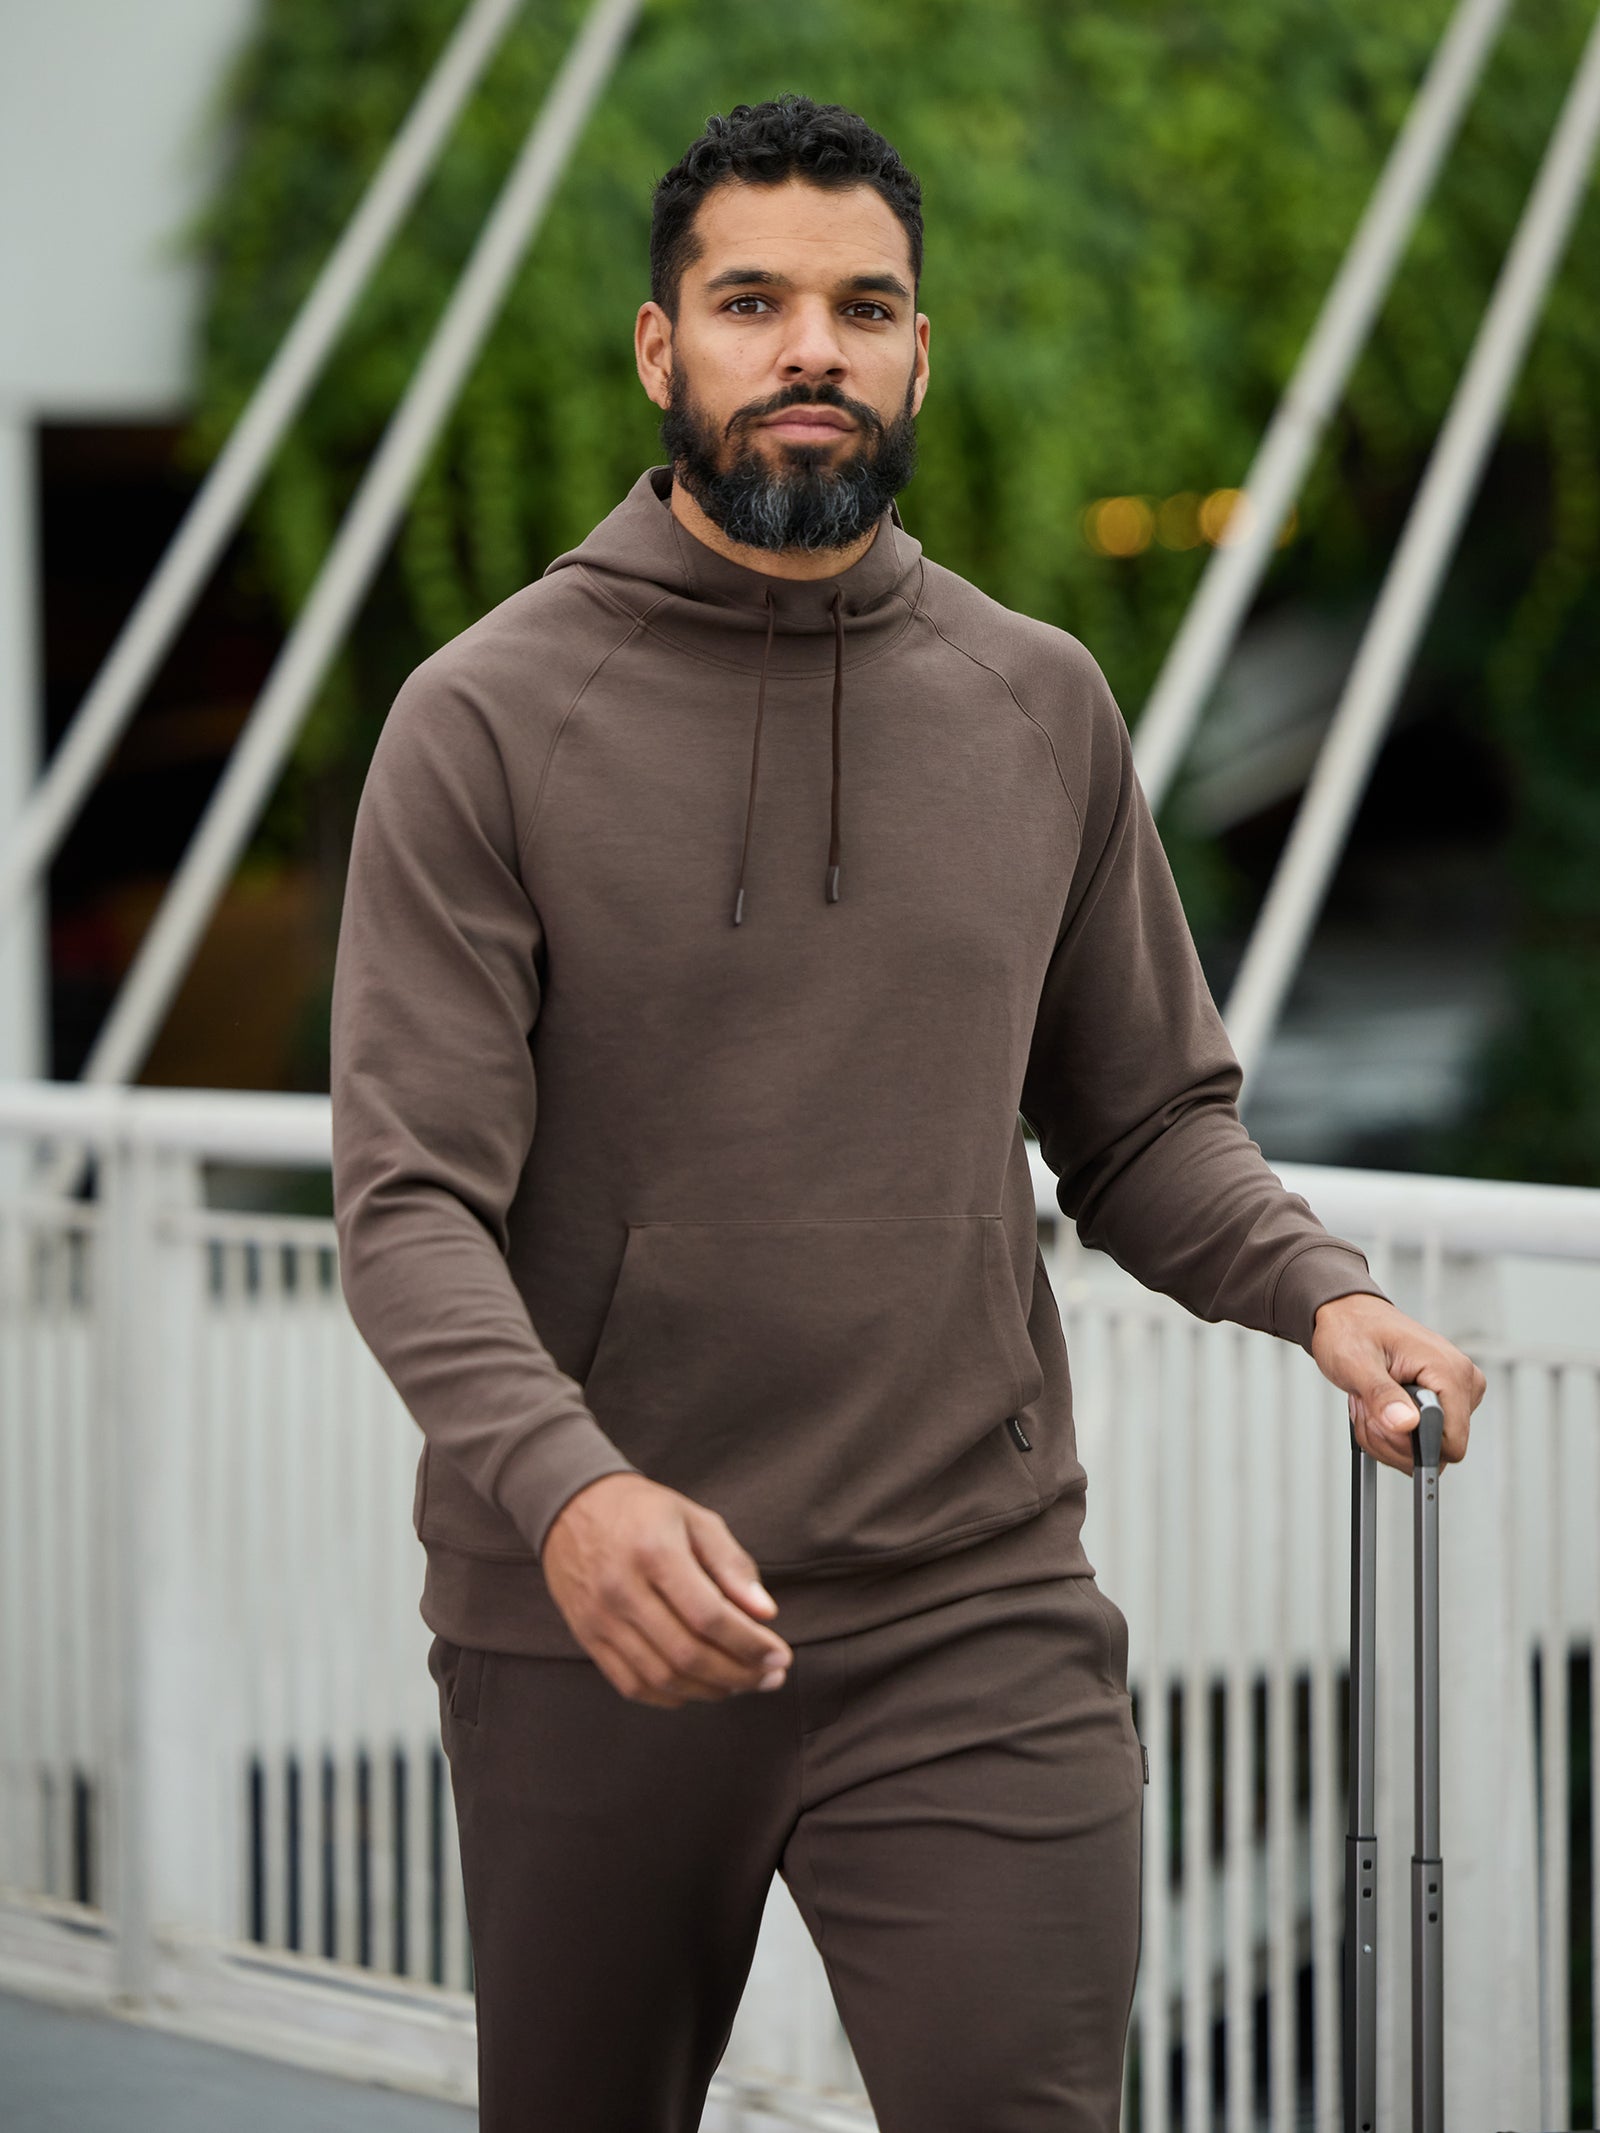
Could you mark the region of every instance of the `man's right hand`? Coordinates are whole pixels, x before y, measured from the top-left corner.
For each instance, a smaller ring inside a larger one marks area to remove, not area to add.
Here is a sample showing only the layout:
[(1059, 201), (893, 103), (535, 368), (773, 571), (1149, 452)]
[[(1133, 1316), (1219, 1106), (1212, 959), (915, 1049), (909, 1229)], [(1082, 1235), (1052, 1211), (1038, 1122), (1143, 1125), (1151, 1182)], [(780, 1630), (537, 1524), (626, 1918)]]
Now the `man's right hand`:
[(547, 1532), (540, 1560), (548, 1586), (572, 1632), (616, 1689), (631, 1699), (667, 1708), (783, 1685), (793, 1652), (783, 1639), (751, 1617), (776, 1613), (776, 1604), (759, 1582), (758, 1567), (719, 1514), (642, 1475), (614, 1473), (588, 1483), (566, 1502)]

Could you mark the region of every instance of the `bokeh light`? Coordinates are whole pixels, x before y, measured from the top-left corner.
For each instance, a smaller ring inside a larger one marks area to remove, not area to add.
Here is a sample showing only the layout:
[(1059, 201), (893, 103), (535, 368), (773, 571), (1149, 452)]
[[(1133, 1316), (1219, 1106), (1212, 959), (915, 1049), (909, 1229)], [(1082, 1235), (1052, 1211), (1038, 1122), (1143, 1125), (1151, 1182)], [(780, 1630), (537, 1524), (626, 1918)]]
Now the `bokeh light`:
[(1100, 499), (1088, 507), (1084, 519), (1086, 537), (1091, 547), (1107, 556), (1130, 557), (1141, 553), (1149, 546), (1155, 530), (1155, 513), (1144, 498), (1136, 496), (1114, 496)]
[(1209, 493), (1199, 505), (1200, 528), (1205, 538), (1215, 546), (1241, 540), (1249, 529), (1251, 506), (1244, 492), (1236, 488), (1220, 488)]
[[(1222, 545), (1238, 541), (1247, 529), (1252, 506), (1244, 491), (1236, 488), (1221, 488), (1205, 494), (1184, 489), (1159, 500), (1134, 494), (1099, 497), (1084, 508), (1081, 521), (1085, 542), (1095, 553), (1114, 558), (1131, 558), (1145, 553), (1153, 540), (1165, 549), (1183, 553), (1203, 544)], [(1284, 548), (1298, 531), (1298, 511), (1291, 505), (1274, 545)]]
[(1175, 551), (1185, 551), (1200, 545), (1204, 538), (1200, 523), (1200, 496), (1195, 492), (1185, 490), (1168, 497), (1159, 506), (1156, 515), (1156, 536), (1162, 545)]

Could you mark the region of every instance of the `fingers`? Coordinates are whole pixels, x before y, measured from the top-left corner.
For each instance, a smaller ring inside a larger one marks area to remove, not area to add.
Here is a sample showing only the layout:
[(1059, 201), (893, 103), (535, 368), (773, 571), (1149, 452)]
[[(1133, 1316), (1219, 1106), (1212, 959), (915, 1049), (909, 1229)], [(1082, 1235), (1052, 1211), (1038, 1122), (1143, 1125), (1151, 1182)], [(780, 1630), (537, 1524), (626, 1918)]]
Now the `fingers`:
[[(1419, 1410), (1415, 1401), (1393, 1377), (1382, 1373), (1374, 1379), (1362, 1396), (1367, 1416), (1379, 1418), (1386, 1435), (1395, 1441), (1413, 1433), (1419, 1420)], [(1424, 1379), (1416, 1377), (1414, 1382), (1425, 1383)]]
[[(1402, 1434), (1375, 1420), (1365, 1402), (1356, 1395), (1348, 1395), (1348, 1403), (1354, 1434), (1361, 1449), (1380, 1463), (1390, 1466), (1409, 1476), (1414, 1471), (1411, 1432)], [(1407, 1399), (1406, 1404), (1415, 1424), (1418, 1409)]]
[(613, 1615), (592, 1642), (591, 1651), (618, 1690), (631, 1699), (664, 1708), (681, 1708), (685, 1703), (722, 1701), (729, 1692), (693, 1678), (682, 1672), (646, 1632), (621, 1615)]
[[(547, 1585), (575, 1637), (620, 1692), (646, 1702), (675, 1704), (782, 1686), (793, 1654), (785, 1640), (748, 1611), (776, 1612), (776, 1603), (760, 1587), (755, 1564), (718, 1514), (640, 1474), (607, 1475), (576, 1492), (550, 1525), (541, 1559)], [(709, 1557), (723, 1583), (701, 1557)]]
[(769, 1616), (776, 1611), (776, 1603), (760, 1582), (757, 1564), (720, 1515), (692, 1502), (685, 1512), (692, 1547), (700, 1563), (725, 1593), (743, 1609), (753, 1608), (760, 1614)]
[(779, 1688), (787, 1677), (784, 1668), (742, 1667), (708, 1643), (694, 1637), (659, 1597), (645, 1589), (630, 1597), (625, 1612), (619, 1607), (591, 1639), (590, 1649), (616, 1687), (632, 1698), (673, 1709), (689, 1702), (721, 1701), (737, 1693)]
[[(692, 1656), (667, 1625), (664, 1630), (659, 1621), (640, 1627), (618, 1606), (585, 1639), (587, 1649), (615, 1688), (631, 1699), (663, 1708), (679, 1708), (688, 1703), (722, 1701), (737, 1688), (716, 1685), (694, 1673)], [(751, 1687), (749, 1680), (735, 1686)]]
[(1369, 1426), (1364, 1429), (1358, 1425), (1357, 1437), (1363, 1449), (1381, 1464), (1389, 1466), (1409, 1477), (1414, 1473), (1414, 1463), (1409, 1451), (1400, 1449), (1391, 1438)]
[[(1403, 1432), (1389, 1424), (1387, 1406), (1378, 1410), (1385, 1419), (1373, 1421), (1372, 1393), (1364, 1399), (1356, 1395), (1347, 1396), (1352, 1426), (1361, 1449), (1383, 1464), (1389, 1465), (1409, 1476), (1415, 1473), (1415, 1431), (1420, 1415), (1410, 1396), (1402, 1394), (1411, 1423)], [(1464, 1393), (1459, 1404), (1446, 1391), (1438, 1391), (1444, 1423), (1438, 1471), (1441, 1479), (1451, 1463), (1458, 1461), (1465, 1455), (1469, 1425)], [(1411, 1380), (1431, 1391), (1436, 1389), (1420, 1373)]]
[(1414, 1435), (1419, 1419), (1417, 1406), (1404, 1387), (1411, 1382), (1434, 1393), (1440, 1402), (1442, 1424), (1439, 1471), (1463, 1459), (1467, 1450), (1471, 1414), (1488, 1391), (1484, 1372), (1450, 1341), (1396, 1309), (1379, 1307), (1348, 1318), (1333, 1318), (1322, 1332), (1317, 1359), (1325, 1374), (1347, 1391), (1352, 1425), (1363, 1452), (1409, 1475), (1414, 1469)]
[[(738, 1657), (720, 1639), (734, 1640), (738, 1612), (703, 1578), (707, 1600), (691, 1589), (686, 1604), (694, 1615), (692, 1624), (656, 1588), (646, 1587), (633, 1595), (627, 1616), (630, 1626), (642, 1633), (658, 1659), (658, 1670), (646, 1674), (653, 1684), (675, 1693), (721, 1696), (759, 1688), (769, 1674), (785, 1678), (790, 1657), (788, 1646), (747, 1620), (745, 1628), (764, 1641)], [(670, 1566), (662, 1581), (680, 1585), (680, 1566)]]
[[(625, 1567), (609, 1576), (596, 1596), (600, 1606), (585, 1622), (582, 1641), (598, 1660), (603, 1645), (617, 1665), (606, 1669), (614, 1684), (646, 1701), (680, 1702), (710, 1700), (783, 1684), (792, 1654), (784, 1641), (738, 1612), (694, 1561), (682, 1536), (674, 1544), (658, 1541), (639, 1546)], [(676, 1606), (665, 1596), (668, 1590), (680, 1596)]]
[[(691, 1685), (702, 1692), (720, 1695), (781, 1687), (792, 1659), (792, 1649), (775, 1631), (751, 1619), (744, 1606), (762, 1604), (764, 1611), (777, 1605), (759, 1584), (756, 1565), (717, 1514), (692, 1503), (685, 1511), (684, 1528), (689, 1546), (663, 1550), (649, 1565), (652, 1590), (644, 1594), (632, 1617), (670, 1668), (669, 1688)], [(729, 1591), (744, 1602), (737, 1606)]]
[(1466, 1453), (1470, 1431), (1470, 1416), (1487, 1386), (1482, 1371), (1459, 1351), (1451, 1349), (1448, 1367), (1442, 1367), (1438, 1389), (1443, 1415), (1443, 1442), (1441, 1452), (1441, 1474), (1449, 1463), (1460, 1461)]
[[(1477, 1385), (1487, 1386), (1481, 1370), (1448, 1342), (1438, 1341), (1438, 1356), (1430, 1354), (1424, 1362), (1404, 1372), (1406, 1379), (1434, 1393), (1440, 1403), (1442, 1426), (1439, 1473), (1465, 1456), (1470, 1430), (1470, 1412), (1482, 1396)], [(1379, 1391), (1375, 1389), (1366, 1395), (1367, 1413), (1380, 1412), (1385, 1424), (1398, 1424), (1397, 1406), (1402, 1402), (1408, 1415), (1407, 1434), (1415, 1429), (1419, 1416), (1411, 1397), (1398, 1387), (1399, 1399), (1394, 1405), (1377, 1406)], [(1386, 1389), (1389, 1380), (1379, 1381)]]
[(693, 1554), (674, 1552), (652, 1569), (654, 1591), (679, 1628), (704, 1648), (707, 1663), (714, 1659), (730, 1678), (742, 1678), (777, 1667), (786, 1669), (793, 1655), (789, 1646), (776, 1632), (754, 1621), (723, 1593)]

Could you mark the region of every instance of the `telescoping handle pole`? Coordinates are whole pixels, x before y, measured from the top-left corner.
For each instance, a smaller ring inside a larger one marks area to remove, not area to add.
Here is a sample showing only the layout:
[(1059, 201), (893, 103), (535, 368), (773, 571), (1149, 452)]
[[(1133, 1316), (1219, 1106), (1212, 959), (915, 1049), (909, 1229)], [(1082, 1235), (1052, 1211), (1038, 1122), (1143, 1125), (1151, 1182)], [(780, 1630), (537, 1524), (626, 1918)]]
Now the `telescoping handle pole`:
[[(1437, 1495), (1442, 1443), (1442, 1411), (1436, 1393), (1410, 1383), (1404, 1388), (1420, 1411), (1413, 1442), (1416, 1830), (1412, 1866), (1412, 2133), (1443, 2133), (1443, 1888), (1439, 1804), (1438, 1530)], [(1360, 1448), (1352, 1428), (1352, 1537), (1349, 1761), (1345, 1904), (1344, 2125), (1347, 2133), (1377, 2133), (1377, 1856), (1375, 1781), (1376, 1587), (1376, 1462)]]
[(1442, 1410), (1437, 1395), (1422, 1387), (1406, 1387), (1421, 1411), (1414, 1437), (1413, 1512), (1415, 1678), (1415, 1839), (1412, 1863), (1412, 2133), (1443, 2133), (1443, 1875), (1440, 1820), (1438, 1487), (1442, 1447)]
[(1374, 2133), (1376, 2121), (1377, 1846), (1375, 1792), (1375, 1694), (1376, 1462), (1362, 1451), (1352, 1424), (1351, 1593), (1348, 1814), (1345, 1890), (1344, 2133)]

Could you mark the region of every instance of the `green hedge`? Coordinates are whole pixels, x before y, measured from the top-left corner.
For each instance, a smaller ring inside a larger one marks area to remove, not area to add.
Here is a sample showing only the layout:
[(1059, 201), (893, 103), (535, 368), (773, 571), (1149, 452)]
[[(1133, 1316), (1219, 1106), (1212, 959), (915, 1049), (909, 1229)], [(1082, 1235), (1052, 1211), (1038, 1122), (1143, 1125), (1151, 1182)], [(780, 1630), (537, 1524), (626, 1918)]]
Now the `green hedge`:
[[(1070, 628), (1091, 644), (1134, 720), (1196, 581), (1204, 551), (1103, 558), (1083, 539), (1082, 508), (1103, 493), (1167, 494), (1237, 484), (1303, 341), (1450, 8), (1443, 0), (1153, 0), (817, 1), (802, 10), (743, 0), (651, 0), (425, 478), (347, 659), (317, 707), (265, 834), (293, 840), (306, 779), (356, 780), (395, 685), (409, 666), (580, 538), (660, 450), (632, 360), (632, 316), (645, 293), (649, 188), (713, 111), (792, 88), (857, 107), (894, 141), (924, 181), (932, 374), (904, 516), (930, 553), (1006, 601)], [(1532, 952), (1517, 961), (1524, 1012), (1495, 1055), (1469, 1137), (1435, 1150), (1451, 1167), (1600, 1180), (1600, 1010), (1592, 997), (1600, 883), (1600, 765), (1595, 708), (1596, 378), (1600, 376), (1600, 221), (1591, 197), (1524, 374), (1488, 487), (1424, 648), (1415, 685), (1495, 749), (1513, 791), (1512, 871)], [(1464, 358), (1587, 26), (1581, 0), (1518, 8), (1301, 504), (1297, 537), (1277, 556), (1263, 599), (1368, 607)], [(216, 450), (459, 13), (458, 0), (269, 0), (227, 94), (224, 171), (197, 240), (210, 269), (196, 462)], [(253, 523), (256, 556), (286, 617), (296, 609), (582, 10), (565, 1), (527, 8), (272, 474)], [(1247, 887), (1214, 850), (1171, 841), (1196, 930), (1248, 917)]]

